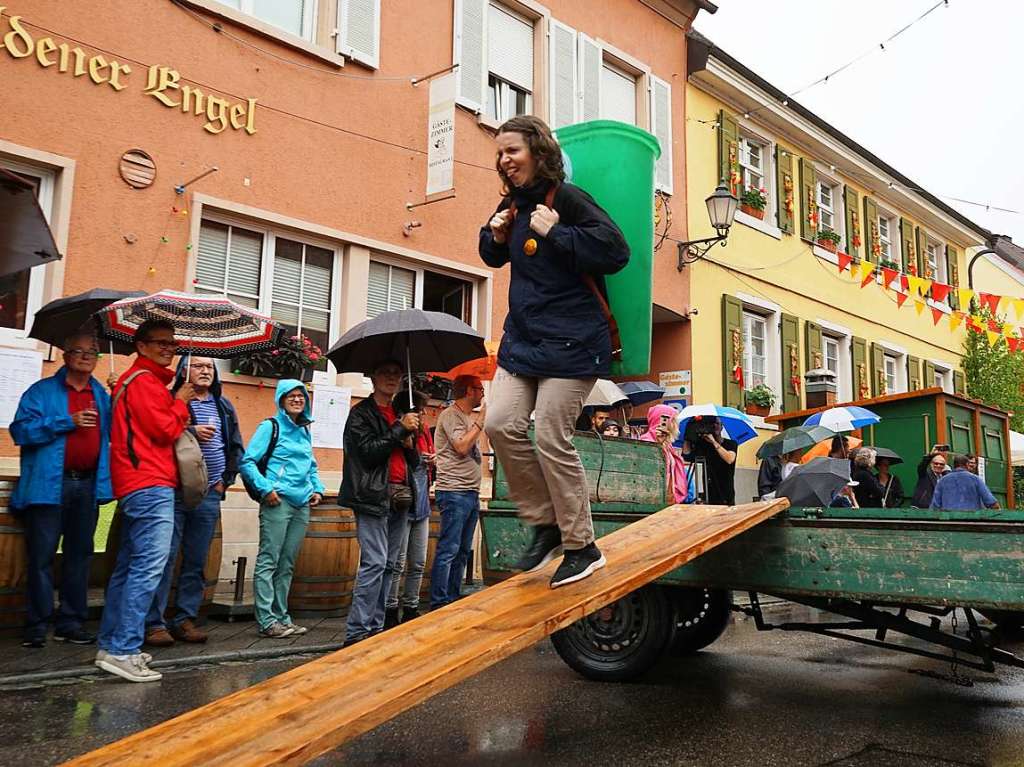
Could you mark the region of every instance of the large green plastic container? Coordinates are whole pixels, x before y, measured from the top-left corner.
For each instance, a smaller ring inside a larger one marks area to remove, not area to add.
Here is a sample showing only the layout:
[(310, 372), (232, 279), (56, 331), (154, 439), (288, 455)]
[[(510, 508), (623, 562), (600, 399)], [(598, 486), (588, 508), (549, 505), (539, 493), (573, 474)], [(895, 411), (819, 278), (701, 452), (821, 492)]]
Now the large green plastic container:
[(598, 120), (567, 126), (554, 131), (571, 165), (569, 181), (590, 193), (623, 231), (631, 252), (629, 263), (622, 271), (606, 278), (610, 306), (619, 326), (623, 346), (622, 361), (613, 363), (612, 376), (646, 375), (650, 368), (652, 321), (652, 280), (654, 229), (654, 185), (655, 163), (661, 151), (657, 138), (645, 131), (618, 121)]

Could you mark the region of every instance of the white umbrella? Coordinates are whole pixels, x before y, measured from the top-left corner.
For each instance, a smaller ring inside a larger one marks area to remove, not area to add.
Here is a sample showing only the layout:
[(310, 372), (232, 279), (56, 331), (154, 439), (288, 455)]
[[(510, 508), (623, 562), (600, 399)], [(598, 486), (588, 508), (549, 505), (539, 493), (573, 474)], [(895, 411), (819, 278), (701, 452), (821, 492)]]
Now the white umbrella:
[(612, 409), (621, 403), (630, 401), (628, 397), (613, 381), (598, 378), (584, 404), (585, 407), (601, 407)]

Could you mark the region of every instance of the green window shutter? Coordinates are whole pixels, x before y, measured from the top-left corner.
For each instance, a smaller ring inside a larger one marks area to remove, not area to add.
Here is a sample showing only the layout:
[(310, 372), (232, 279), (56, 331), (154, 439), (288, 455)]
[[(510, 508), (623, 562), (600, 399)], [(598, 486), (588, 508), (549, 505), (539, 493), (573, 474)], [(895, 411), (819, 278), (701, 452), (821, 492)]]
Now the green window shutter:
[(737, 365), (742, 371), (743, 359), (742, 345), (743, 341), (743, 305), (737, 298), (723, 294), (723, 342), (722, 347), (723, 369), (723, 403), (727, 406), (743, 409), (743, 390), (736, 378)]
[(864, 219), (861, 223), (862, 236), (865, 242), (864, 258), (876, 263), (879, 259), (875, 254), (879, 252), (880, 244), (878, 222), (878, 209), (876, 201), (872, 198), (864, 196)]
[(914, 226), (908, 219), (900, 218), (900, 234), (903, 268), (906, 273), (910, 272), (911, 267), (916, 268), (920, 276), (920, 267), (915, 253), (914, 234)]
[(965, 374), (960, 371), (953, 371), (954, 387), (954, 393), (963, 396), (967, 396), (966, 379)]
[[(846, 231), (846, 250), (847, 254), (856, 258), (861, 258), (861, 247), (863, 239), (859, 208), (859, 196), (857, 192), (846, 184), (844, 193), (845, 197)], [(870, 253), (864, 253), (865, 260), (876, 260), (870, 257)]]
[(781, 403), (783, 412), (792, 412), (801, 409), (801, 373), (799, 355), (799, 321), (797, 317), (783, 313), (781, 317), (781, 340), (782, 392)]
[(908, 355), (907, 364), (908, 369), (907, 373), (908, 377), (908, 391), (916, 391), (922, 389), (921, 370), (921, 362), (919, 358)]
[(777, 188), (776, 192), (777, 202), (777, 217), (778, 225), (781, 231), (788, 234), (793, 234), (795, 230), (796, 197), (797, 193), (793, 171), (793, 155), (776, 144), (776, 152)]
[(952, 309), (959, 309), (959, 299), (956, 289), (960, 286), (959, 275), (959, 250), (955, 247), (947, 244), (945, 250), (947, 265), (947, 272), (949, 284), (952, 288), (947, 300)]
[(888, 393), (885, 384), (884, 357), (884, 348), (872, 342), (870, 349), (871, 355), (870, 364), (870, 375), (872, 396), (882, 396)]
[(851, 340), (852, 378), (852, 400), (863, 399), (870, 397), (870, 379), (868, 371), (867, 346), (865, 339), (854, 337)]
[(817, 231), (817, 225), (811, 223), (811, 214), (817, 215), (816, 198), (816, 174), (812, 161), (808, 158), (800, 158), (799, 163), (800, 185), (800, 203), (799, 207), (801, 212), (800, 229), (802, 239), (813, 242)]
[(926, 359), (923, 363), (924, 370), (922, 384), (920, 388), (930, 388), (934, 386), (935, 376), (935, 365)]
[(734, 195), (739, 197), (741, 191), (738, 176), (739, 165), (738, 160), (738, 125), (735, 115), (729, 114), (724, 109), (719, 112), (718, 153), (719, 180), (723, 181)]
[(824, 367), (822, 327), (816, 323), (808, 321), (805, 324), (805, 333), (806, 339), (805, 346), (806, 354), (805, 365), (807, 370), (820, 369)]
[(922, 227), (916, 227), (915, 231), (916, 239), (916, 245), (918, 272), (918, 276), (923, 278), (926, 277), (925, 269), (926, 267), (926, 234)]

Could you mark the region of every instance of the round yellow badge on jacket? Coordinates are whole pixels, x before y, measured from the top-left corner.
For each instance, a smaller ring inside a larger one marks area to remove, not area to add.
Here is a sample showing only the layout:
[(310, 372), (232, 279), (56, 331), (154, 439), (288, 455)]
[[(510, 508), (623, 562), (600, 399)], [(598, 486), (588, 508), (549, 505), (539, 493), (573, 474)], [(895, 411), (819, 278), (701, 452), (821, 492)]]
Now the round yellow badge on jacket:
[(532, 256), (536, 253), (538, 244), (534, 238), (530, 238), (525, 241), (523, 248), (525, 255)]

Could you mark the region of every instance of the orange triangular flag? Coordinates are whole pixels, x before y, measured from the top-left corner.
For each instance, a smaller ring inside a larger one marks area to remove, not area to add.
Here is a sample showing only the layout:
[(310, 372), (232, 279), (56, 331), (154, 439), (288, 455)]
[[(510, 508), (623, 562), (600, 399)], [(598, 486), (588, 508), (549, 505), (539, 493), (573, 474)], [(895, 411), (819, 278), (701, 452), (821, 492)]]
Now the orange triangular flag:
[(902, 308), (908, 297), (908, 293), (902, 292), (897, 292), (896, 300), (898, 308)]
[(853, 262), (853, 256), (841, 252), (837, 254), (838, 258), (838, 268), (840, 273), (844, 272), (848, 266)]
[(883, 282), (883, 286), (887, 288), (890, 287), (891, 283), (895, 280), (898, 273), (896, 270), (888, 267), (882, 267)]
[(944, 313), (939, 309), (931, 306), (931, 311), (933, 318), (933, 324), (937, 325)]
[(982, 304), (988, 308), (990, 312), (994, 315), (998, 312), (998, 307), (1000, 299), (1000, 296), (995, 294), (979, 293), (978, 296)]
[(986, 332), (990, 346), (990, 347), (994, 347), (998, 342), (1001, 337), (1002, 337), (1000, 333), (994, 332), (990, 330), (986, 330)]
[(918, 315), (922, 314), (926, 306), (925, 302), (921, 300), (915, 299), (914, 302), (916, 311)]
[(937, 282), (933, 282), (931, 288), (931, 295), (932, 299), (938, 302), (945, 302), (951, 289), (949, 285)]
[(959, 301), (959, 304), (962, 308), (967, 309), (975, 294), (973, 290), (969, 289), (958, 288), (957, 293)]
[(875, 266), (869, 262), (865, 261), (861, 268), (861, 288), (864, 288), (868, 284), (873, 281), (874, 276)]
[(1014, 337), (1008, 337), (1006, 340), (1008, 348), (1012, 352), (1018, 352), (1021, 340)]

